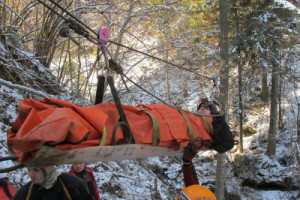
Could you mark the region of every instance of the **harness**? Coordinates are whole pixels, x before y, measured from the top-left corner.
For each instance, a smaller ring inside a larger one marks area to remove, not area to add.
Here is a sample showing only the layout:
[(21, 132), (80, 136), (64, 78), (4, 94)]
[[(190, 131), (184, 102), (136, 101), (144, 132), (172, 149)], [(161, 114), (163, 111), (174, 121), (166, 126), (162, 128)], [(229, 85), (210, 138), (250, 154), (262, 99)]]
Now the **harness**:
[[(68, 199), (68, 200), (72, 200), (72, 199), (69, 192), (67, 188), (64, 184), (62, 180), (59, 178), (60, 182), (65, 193)], [(26, 197), (26, 200), (30, 200), (31, 193), (33, 188), (34, 183), (32, 181), (31, 183)]]

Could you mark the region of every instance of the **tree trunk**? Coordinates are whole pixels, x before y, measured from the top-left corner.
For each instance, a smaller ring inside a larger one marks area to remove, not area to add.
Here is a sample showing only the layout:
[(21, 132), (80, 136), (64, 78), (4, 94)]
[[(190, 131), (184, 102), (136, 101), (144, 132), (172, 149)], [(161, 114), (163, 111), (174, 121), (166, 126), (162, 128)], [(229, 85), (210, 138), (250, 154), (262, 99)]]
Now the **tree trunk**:
[(239, 88), (239, 135), (240, 133), (239, 142), (239, 150), (242, 154), (243, 152), (243, 101), (242, 92), (243, 88), (242, 77), (242, 67), (240, 62), (239, 60), (238, 67), (238, 76), (239, 84), (238, 82)]
[[(220, 68), (221, 66), (220, 73), (220, 105), (225, 114), (226, 112), (227, 114), (228, 106), (228, 92), (229, 72), (229, 68), (228, 61), (229, 57), (228, 52), (228, 21), (227, 16), (228, 8), (228, 4), (227, 0), (219, 0), (220, 12)], [(224, 198), (225, 174), (225, 169), (224, 165), (226, 156), (226, 152), (222, 154), (218, 154), (217, 166), (216, 177), (216, 189), (215, 193), (216, 197), (219, 200), (223, 200)], [(228, 119), (226, 115), (226, 120)]]
[(272, 73), (272, 80), (271, 99), (271, 104), (270, 119), (270, 123), (268, 139), (267, 154), (270, 158), (273, 158), (275, 156), (276, 150), (276, 137), (278, 112), (278, 74), (276, 71), (275, 66)]
[[(300, 145), (299, 147), (300, 143), (300, 104), (298, 104), (298, 110), (297, 125), (297, 141), (296, 148), (297, 146), (296, 152), (298, 164), (298, 184), (299, 182), (300, 180)], [(298, 198), (300, 198), (300, 185), (299, 183), (298, 185)]]
[[(166, 79), (166, 86), (167, 96), (168, 102), (170, 105), (171, 101), (171, 94), (170, 89), (169, 76), (169, 72), (168, 74), (169, 70), (169, 66), (167, 63), (165, 66), (166, 73), (166, 77), (165, 75)], [(168, 56), (168, 51), (167, 51), (165, 56), (165, 60), (167, 60), (168, 62), (169, 54)]]
[(224, 194), (225, 186), (225, 178), (226, 176), (225, 171), (225, 167), (226, 153), (218, 153), (217, 163), (216, 172), (216, 184), (215, 195), (218, 200), (225, 200)]
[[(279, 82), (278, 86), (279, 84), (278, 92), (279, 90), (278, 99), (278, 128), (281, 132), (284, 128), (283, 115), (284, 115), (283, 110), (284, 106), (282, 104), (282, 100), (284, 88), (284, 84), (283, 80), (284, 78), (282, 74), (280, 74), (279, 77)], [(280, 71), (282, 70), (280, 66)]]
[[(239, 137), (239, 144), (238, 146), (239, 152), (243, 153), (243, 94), (243, 77), (242, 79), (243, 73), (242, 75), (243, 70), (242, 65), (242, 61), (241, 48), (242, 42), (240, 34), (240, 29), (239, 18), (237, 9), (234, 10), (235, 15), (237, 34), (236, 32), (237, 38), (237, 42), (238, 40), (237, 47), (237, 55), (238, 57), (236, 61), (237, 61), (238, 69), (238, 88), (239, 106)], [(237, 2), (235, 2), (236, 7), (238, 7)]]
[(278, 106), (279, 86), (279, 52), (277, 44), (276, 37), (277, 35), (275, 30), (273, 48), (275, 55), (274, 59), (273, 59), (272, 80), (271, 97), (271, 101), (270, 122), (269, 133), (268, 137), (267, 154), (270, 158), (274, 158), (275, 157), (276, 149), (276, 136), (278, 117)]
[(269, 95), (268, 88), (267, 72), (266, 69), (263, 69), (262, 76), (262, 86), (261, 99), (265, 104), (268, 100)]

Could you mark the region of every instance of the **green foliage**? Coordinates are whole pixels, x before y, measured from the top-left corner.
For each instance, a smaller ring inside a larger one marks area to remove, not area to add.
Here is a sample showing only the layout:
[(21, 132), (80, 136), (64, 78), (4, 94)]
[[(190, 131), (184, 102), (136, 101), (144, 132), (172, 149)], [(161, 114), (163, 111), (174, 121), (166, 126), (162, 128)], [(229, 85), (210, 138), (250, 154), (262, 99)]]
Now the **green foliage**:
[(248, 125), (247, 125), (243, 127), (243, 130), (244, 136), (250, 136), (256, 133), (257, 133), (257, 131), (253, 129), (253, 128)]
[(152, 5), (160, 5), (166, 2), (164, 1), (166, 0), (149, 0), (148, 3), (150, 3)]
[[(206, 44), (213, 47), (218, 43), (218, 36), (215, 35), (215, 31), (218, 25), (218, 18), (219, 14), (218, 9), (218, 1), (196, 0), (184, 0), (179, 2), (179, 6), (182, 10), (182, 14), (183, 18), (181, 23), (181, 27), (184, 31), (188, 32), (189, 31), (192, 36), (196, 36), (194, 40), (189, 41), (189, 44), (197, 44), (202, 45)], [(207, 56), (207, 52), (197, 48), (198, 54), (200, 50), (202, 56)]]
[(183, 2), (182, 0), (180, 5), (184, 8), (184, 14), (185, 12), (187, 18), (186, 23), (187, 23), (189, 28), (192, 29), (196, 28), (200, 31), (203, 30), (207, 30), (206, 28), (216, 23), (218, 17), (217, 6), (218, 6), (217, 1), (212, 1), (208, 2), (205, 0), (184, 0)]

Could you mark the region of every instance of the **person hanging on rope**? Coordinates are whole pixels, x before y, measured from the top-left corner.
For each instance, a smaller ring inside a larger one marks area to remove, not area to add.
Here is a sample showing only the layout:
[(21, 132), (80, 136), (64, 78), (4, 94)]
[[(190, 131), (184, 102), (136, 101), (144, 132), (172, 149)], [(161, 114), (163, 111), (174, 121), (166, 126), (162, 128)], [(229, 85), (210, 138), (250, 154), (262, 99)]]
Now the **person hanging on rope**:
[(93, 200), (92, 196), (89, 192), (88, 188), (84, 181), (77, 177), (67, 173), (61, 173), (57, 171), (53, 166), (42, 166), (38, 167), (28, 167), (28, 174), (31, 180), (31, 181), (24, 186), (18, 191), (14, 197), (14, 200), (84, 200)]
[[(196, 155), (203, 145), (203, 140), (200, 138), (194, 138), (184, 149), (182, 160), (183, 160), (183, 167), (182, 165), (185, 187), (187, 187), (180, 191), (176, 198), (178, 200), (189, 200), (204, 199), (216, 200), (214, 193), (207, 188), (203, 186), (199, 185), (199, 181), (196, 173), (194, 165), (192, 161)], [(215, 104), (211, 102), (207, 101), (202, 101), (197, 108), (198, 114), (207, 115), (214, 115), (212, 124), (213, 128), (213, 141), (212, 148), (218, 152), (223, 153), (229, 150), (234, 147), (234, 142), (232, 134), (229, 127), (225, 121), (224, 116), (220, 116)]]
[(213, 137), (212, 149), (216, 150), (219, 153), (224, 153), (229, 150), (233, 148), (234, 144), (234, 136), (231, 131), (226, 121), (225, 120), (225, 116), (221, 114), (218, 110), (216, 105), (205, 97), (203, 97), (200, 104), (198, 105), (197, 110), (198, 114), (207, 115), (212, 115), (213, 117), (212, 126), (213, 130), (212, 139)]
[(78, 164), (72, 164), (71, 169), (69, 172), (69, 173), (78, 177), (85, 181), (88, 187), (90, 192), (93, 196), (93, 199), (96, 200), (100, 200), (100, 196), (99, 193), (95, 179), (93, 171), (93, 169), (85, 165), (87, 164), (83, 163), (80, 163)]

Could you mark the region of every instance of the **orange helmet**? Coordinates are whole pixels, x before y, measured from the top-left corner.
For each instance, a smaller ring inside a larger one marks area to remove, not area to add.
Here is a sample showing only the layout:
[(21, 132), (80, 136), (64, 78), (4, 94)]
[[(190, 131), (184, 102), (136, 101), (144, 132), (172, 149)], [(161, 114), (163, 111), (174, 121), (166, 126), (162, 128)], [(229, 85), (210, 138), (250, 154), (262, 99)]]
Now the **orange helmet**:
[(212, 191), (211, 191), (207, 188), (203, 186), (199, 185), (192, 185), (180, 191), (179, 195), (177, 195), (176, 200), (200, 200), (204, 199), (209, 200), (216, 200), (216, 197)]

